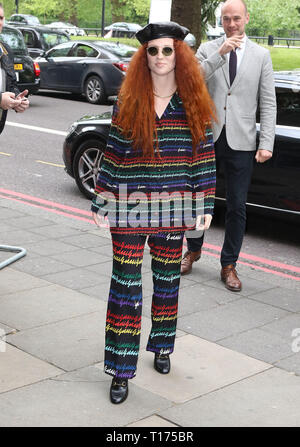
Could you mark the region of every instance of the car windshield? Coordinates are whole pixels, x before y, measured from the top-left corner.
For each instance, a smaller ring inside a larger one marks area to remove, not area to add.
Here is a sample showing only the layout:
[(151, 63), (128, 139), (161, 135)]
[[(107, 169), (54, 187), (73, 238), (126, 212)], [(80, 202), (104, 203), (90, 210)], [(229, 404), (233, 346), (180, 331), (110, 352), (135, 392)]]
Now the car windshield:
[(9, 45), (15, 54), (19, 54), (26, 55), (27, 53), (27, 48), (24, 42), (22, 35), (14, 30), (6, 29), (2, 28), (4, 29), (0, 35), (0, 40), (1, 40)]
[(40, 22), (38, 18), (33, 16), (29, 17), (26, 18), (28, 24), (31, 25), (40, 25)]
[[(112, 43), (113, 44), (104, 43), (99, 45), (99, 43), (98, 42), (98, 46), (110, 52), (114, 55), (120, 57), (132, 57), (133, 55), (137, 50), (128, 46), (124, 45), (120, 45)], [(97, 41), (95, 43), (97, 46)]]
[(45, 48), (47, 50), (59, 44), (68, 42), (69, 40), (70, 39), (66, 36), (62, 34), (58, 34), (52, 33), (43, 32), (42, 31), (41, 36), (44, 42)]

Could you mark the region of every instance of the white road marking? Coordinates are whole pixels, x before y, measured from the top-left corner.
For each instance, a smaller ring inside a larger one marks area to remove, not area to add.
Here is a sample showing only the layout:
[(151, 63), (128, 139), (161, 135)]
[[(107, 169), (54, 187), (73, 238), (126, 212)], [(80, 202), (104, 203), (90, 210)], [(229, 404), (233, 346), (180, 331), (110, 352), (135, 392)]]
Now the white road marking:
[(24, 124), (16, 123), (7, 121), (6, 124), (7, 125), (15, 127), (18, 127), (30, 130), (32, 130), (47, 133), (58, 135), (65, 136), (69, 133), (68, 132), (60, 131), (52, 129), (35, 126), (28, 125)]
[(38, 163), (39, 163), (53, 166), (58, 167), (64, 168), (65, 166), (66, 165), (58, 164), (57, 164), (49, 162), (38, 160), (35, 161)]
[(2, 152), (0, 152), (0, 155), (11, 156), (13, 155), (8, 153)]

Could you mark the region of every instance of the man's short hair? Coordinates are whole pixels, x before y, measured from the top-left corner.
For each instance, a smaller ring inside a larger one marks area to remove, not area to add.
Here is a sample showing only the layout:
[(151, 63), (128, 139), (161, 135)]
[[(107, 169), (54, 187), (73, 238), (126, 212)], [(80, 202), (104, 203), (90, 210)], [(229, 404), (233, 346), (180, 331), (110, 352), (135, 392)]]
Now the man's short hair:
[[(245, 0), (238, 0), (244, 5), (245, 11), (246, 15), (248, 12), (248, 10)], [(232, 0), (229, 0), (225, 1), (225, 2), (223, 6), (225, 6), (226, 2), (228, 1), (228, 2)]]

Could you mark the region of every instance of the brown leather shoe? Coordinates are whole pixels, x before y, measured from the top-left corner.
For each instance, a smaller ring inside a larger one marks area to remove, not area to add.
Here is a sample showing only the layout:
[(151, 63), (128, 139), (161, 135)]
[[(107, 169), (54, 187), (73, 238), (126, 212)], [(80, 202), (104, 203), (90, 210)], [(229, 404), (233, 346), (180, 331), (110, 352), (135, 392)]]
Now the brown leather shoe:
[(184, 256), (181, 263), (181, 275), (189, 274), (191, 271), (193, 262), (194, 262), (199, 260), (201, 256), (201, 249), (195, 252), (189, 251), (189, 250), (185, 252)]
[(242, 284), (237, 275), (234, 265), (231, 264), (226, 266), (221, 269), (221, 280), (225, 283), (225, 287), (229, 290), (232, 291), (237, 292), (241, 291), (242, 287)]

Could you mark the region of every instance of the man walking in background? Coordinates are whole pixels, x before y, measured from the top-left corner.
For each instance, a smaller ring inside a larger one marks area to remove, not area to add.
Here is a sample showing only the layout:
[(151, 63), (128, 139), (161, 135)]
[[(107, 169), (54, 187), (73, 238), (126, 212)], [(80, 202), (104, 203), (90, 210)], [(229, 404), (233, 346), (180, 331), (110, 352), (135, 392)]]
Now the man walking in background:
[[(246, 200), (251, 178), (254, 156), (257, 163), (262, 163), (271, 158), (274, 144), (276, 117), (276, 101), (272, 62), (269, 51), (248, 39), (245, 33), (245, 27), (249, 20), (249, 16), (245, 2), (241, 0), (227, 0), (224, 4), (222, 10), (222, 22), (226, 36), (201, 44), (196, 54), (204, 71), (209, 91), (216, 105), (218, 121), (213, 128), (217, 163), (223, 165), (226, 193), (226, 205), (225, 236), (221, 254), (221, 278), (228, 290), (235, 291), (241, 291), (242, 285), (235, 269), (241, 248), (245, 230), (246, 218)], [(187, 274), (191, 272), (193, 263), (200, 258), (204, 236), (200, 238), (187, 238), (188, 250), (185, 254), (181, 266), (181, 274)], [(256, 153), (256, 114), (258, 103), (260, 111), (260, 137), (258, 149)]]
[[(17, 112), (24, 112), (29, 106), (29, 100), (25, 97), (28, 93), (28, 90), (24, 90), (21, 94), (19, 91), (15, 74), (14, 69), (13, 55), (12, 51), (8, 45), (0, 41), (0, 134), (5, 126), (7, 111), (13, 109)], [(4, 13), (3, 4), (0, 2), (0, 32), (1, 34), (4, 22)]]

